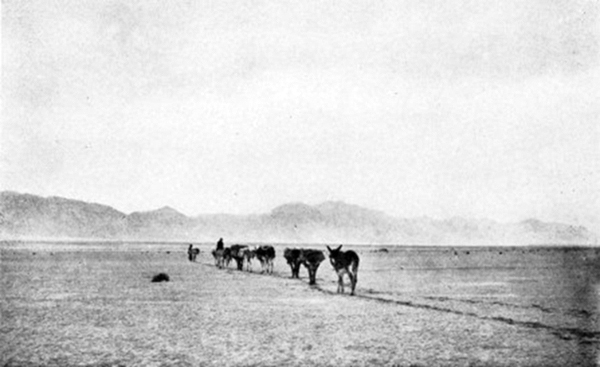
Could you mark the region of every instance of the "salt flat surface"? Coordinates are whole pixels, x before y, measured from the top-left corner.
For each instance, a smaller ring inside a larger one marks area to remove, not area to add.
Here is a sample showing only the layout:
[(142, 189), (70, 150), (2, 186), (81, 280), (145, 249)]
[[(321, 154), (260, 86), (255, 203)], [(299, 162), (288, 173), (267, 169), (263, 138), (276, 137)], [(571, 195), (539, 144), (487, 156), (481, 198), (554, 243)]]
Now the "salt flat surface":
[[(187, 244), (150, 243), (3, 243), (1, 253), (1, 321), (0, 364), (10, 366), (199, 366), (281, 366), (368, 366), (373, 365), (422, 366), (536, 366), (597, 365), (600, 337), (598, 313), (600, 269), (597, 249), (559, 248), (389, 248), (383, 253), (378, 246), (349, 246), (361, 255), (356, 297), (335, 294), (337, 277), (326, 260), (317, 273), (317, 287), (308, 287), (306, 270), (301, 270), (301, 280), (289, 279), (290, 271), (282, 256), (284, 245), (276, 245), (275, 274), (262, 276), (256, 263), (251, 273), (214, 267), (210, 251), (212, 245), (199, 245), (202, 251), (196, 263), (187, 261)], [(153, 274), (167, 272), (170, 283), (150, 283)], [(326, 251), (325, 246), (305, 245)]]

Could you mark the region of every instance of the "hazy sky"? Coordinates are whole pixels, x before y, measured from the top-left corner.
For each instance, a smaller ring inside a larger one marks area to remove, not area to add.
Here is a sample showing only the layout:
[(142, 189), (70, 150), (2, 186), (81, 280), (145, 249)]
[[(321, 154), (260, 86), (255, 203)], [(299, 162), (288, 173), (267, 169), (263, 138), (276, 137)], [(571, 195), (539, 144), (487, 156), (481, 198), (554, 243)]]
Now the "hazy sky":
[(501, 221), (516, 221), (531, 217), (600, 227), (600, 4), (596, 1), (420, 1), (162, 1), (10, 1), (2, 1), (2, 101), (0, 189), (104, 203), (126, 212), (170, 206), (186, 213), (263, 213), (282, 203), (298, 201), (313, 204), (328, 200), (341, 200), (404, 217), (485, 217)]

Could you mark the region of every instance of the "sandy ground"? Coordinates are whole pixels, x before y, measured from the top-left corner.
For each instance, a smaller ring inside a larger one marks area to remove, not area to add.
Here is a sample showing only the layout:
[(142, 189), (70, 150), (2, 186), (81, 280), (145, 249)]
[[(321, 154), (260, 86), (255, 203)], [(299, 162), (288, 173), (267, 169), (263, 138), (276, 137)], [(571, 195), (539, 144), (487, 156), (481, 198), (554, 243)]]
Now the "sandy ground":
[[(379, 366), (596, 366), (597, 341), (593, 338), (566, 337), (548, 329), (515, 323), (502, 316), (483, 317), (445, 299), (431, 297), (427, 302), (407, 296), (392, 298), (362, 289), (360, 278), (356, 297), (335, 294), (335, 277), (326, 262), (319, 271), (319, 287), (307, 286), (306, 271), (301, 272), (302, 280), (290, 279), (283, 259), (279, 256), (274, 276), (214, 268), (209, 253), (203, 252), (196, 263), (187, 262), (184, 246), (181, 251), (168, 253), (164, 250), (132, 251), (73, 250), (53, 251), (42, 246), (35, 251), (20, 249), (4, 249), (1, 253), (1, 314), (0, 365), (11, 366)], [(164, 283), (150, 283), (152, 276), (159, 272), (166, 272), (172, 281)]]

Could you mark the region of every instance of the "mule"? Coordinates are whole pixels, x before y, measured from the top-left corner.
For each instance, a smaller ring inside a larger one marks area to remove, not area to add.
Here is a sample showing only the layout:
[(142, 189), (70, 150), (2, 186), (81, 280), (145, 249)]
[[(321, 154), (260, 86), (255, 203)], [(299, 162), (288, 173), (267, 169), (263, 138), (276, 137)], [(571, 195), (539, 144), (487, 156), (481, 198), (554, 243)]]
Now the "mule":
[(301, 262), (300, 257), (303, 249), (291, 248), (286, 248), (283, 255), (291, 269), (291, 274), (292, 272), (291, 278), (299, 278), (299, 273)]
[(319, 267), (323, 260), (325, 260), (325, 257), (322, 251), (313, 249), (303, 249), (302, 248), (299, 261), (305, 266), (308, 271), (309, 275), (309, 285), (316, 285), (316, 274)]
[(224, 249), (213, 249), (211, 252), (214, 258), (215, 262), (215, 266), (219, 267), (217, 268), (222, 268), (224, 265)]
[(338, 275), (338, 284), (337, 293), (344, 293), (344, 288), (343, 277), (346, 273), (350, 279), (351, 285), (351, 291), (350, 295), (354, 295), (357, 279), (357, 275), (359, 263), (359, 257), (356, 252), (351, 250), (347, 251), (341, 251), (342, 245), (333, 250), (328, 246), (330, 262), (334, 269)]
[(232, 245), (230, 248), (231, 258), (235, 260), (236, 261), (237, 269), (239, 270), (243, 270), (244, 261), (245, 257), (245, 253), (249, 250), (248, 246), (236, 244), (237, 245)]
[(223, 268), (225, 264), (226, 260), (228, 265), (228, 262), (226, 257), (226, 253), (223, 240), (221, 237), (218, 241), (215, 249), (210, 252), (213, 256), (215, 260), (215, 265), (219, 268)]
[(269, 245), (262, 245), (255, 249), (256, 256), (261, 264), (262, 269), (262, 273), (273, 273), (273, 263), (276, 256), (275, 250), (273, 246)]

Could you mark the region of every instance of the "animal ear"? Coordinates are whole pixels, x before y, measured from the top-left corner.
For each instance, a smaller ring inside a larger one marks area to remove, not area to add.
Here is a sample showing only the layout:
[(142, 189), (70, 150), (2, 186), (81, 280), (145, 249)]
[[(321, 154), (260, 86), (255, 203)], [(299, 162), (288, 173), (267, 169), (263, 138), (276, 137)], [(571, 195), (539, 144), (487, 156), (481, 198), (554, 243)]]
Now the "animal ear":
[(332, 250), (328, 245), (326, 246), (330, 253), (331, 251), (332, 253)]
[(342, 247), (344, 245), (340, 245), (336, 250), (337, 251), (339, 251)]

